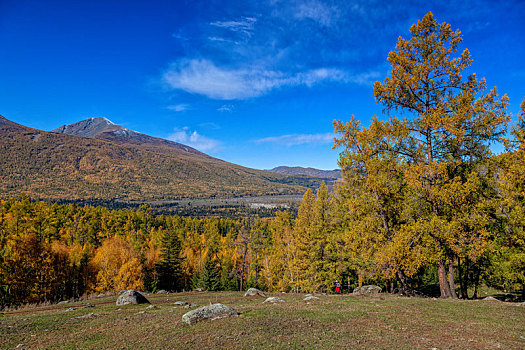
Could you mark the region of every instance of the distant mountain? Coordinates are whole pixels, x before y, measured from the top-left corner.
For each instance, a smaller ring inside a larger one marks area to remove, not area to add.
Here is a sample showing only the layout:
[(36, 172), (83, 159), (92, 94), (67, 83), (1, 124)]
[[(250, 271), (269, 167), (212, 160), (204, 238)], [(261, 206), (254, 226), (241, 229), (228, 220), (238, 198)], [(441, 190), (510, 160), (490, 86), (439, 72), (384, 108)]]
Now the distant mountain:
[(247, 168), (211, 157), (188, 146), (142, 134), (117, 125), (104, 118), (89, 119), (78, 123), (63, 126), (50, 133), (20, 125), (0, 116), (0, 198), (9, 198), (24, 192), (36, 199), (55, 200), (108, 200), (137, 201), (166, 200), (184, 198), (228, 197), (283, 194), (301, 194), (309, 187), (317, 187), (320, 181), (310, 178), (300, 178)]
[(98, 139), (120, 144), (135, 145), (155, 152), (178, 153), (189, 153), (200, 157), (211, 158), (207, 155), (193, 148), (176, 142), (154, 137), (138, 132), (129, 129), (116, 124), (104, 117), (91, 118), (71, 124), (62, 126), (51, 131), (52, 132), (84, 137)]
[(330, 170), (323, 170), (307, 167), (309, 168), (299, 167), (279, 166), (268, 171), (276, 173), (288, 175), (293, 175), (295, 176), (300, 175), (330, 180), (336, 180), (342, 177), (340, 169)]

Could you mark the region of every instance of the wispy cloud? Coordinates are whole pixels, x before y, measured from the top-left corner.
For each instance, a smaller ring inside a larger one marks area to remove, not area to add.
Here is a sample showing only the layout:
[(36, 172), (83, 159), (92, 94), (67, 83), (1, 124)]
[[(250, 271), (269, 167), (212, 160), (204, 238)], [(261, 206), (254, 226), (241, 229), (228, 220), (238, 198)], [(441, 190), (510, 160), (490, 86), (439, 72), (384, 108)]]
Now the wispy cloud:
[(291, 134), (279, 136), (263, 138), (255, 141), (257, 143), (271, 143), (280, 145), (291, 146), (309, 144), (317, 145), (324, 144), (328, 144), (333, 142), (334, 137), (333, 133), (322, 133), (318, 134)]
[(215, 21), (210, 23), (210, 25), (221, 28), (227, 29), (234, 32), (240, 32), (249, 36), (251, 36), (257, 19), (252, 17), (243, 17), (239, 20), (223, 21)]
[(172, 65), (170, 69), (164, 73), (163, 80), (170, 88), (182, 90), (194, 94), (204, 95), (212, 99), (227, 100), (245, 99), (260, 96), (283, 86), (298, 86), (302, 85), (310, 87), (314, 85), (325, 81), (338, 82), (350, 82), (360, 84), (367, 84), (370, 76), (361, 74), (354, 76), (342, 70), (331, 68), (321, 68), (295, 73), (287, 73), (255, 67), (250, 69), (246, 68), (237, 69), (217, 66), (211, 61), (203, 59), (193, 59), (180, 61)]
[(309, 1), (298, 4), (295, 14), (295, 18), (302, 19), (310, 19), (319, 23), (325, 26), (331, 26), (332, 24), (339, 16), (340, 10), (335, 6), (328, 6), (321, 2), (317, 1)]
[(169, 110), (177, 112), (181, 112), (190, 109), (190, 106), (187, 104), (177, 104), (179, 105), (174, 105), (166, 107)]
[(224, 112), (232, 112), (235, 108), (235, 106), (233, 105), (223, 105), (217, 109), (217, 111)]
[(204, 136), (200, 134), (196, 131), (191, 131), (187, 126), (182, 129), (175, 129), (173, 133), (168, 136), (167, 139), (173, 141), (181, 143), (187, 145), (204, 152), (211, 152), (216, 151), (221, 147), (221, 142), (217, 140)]

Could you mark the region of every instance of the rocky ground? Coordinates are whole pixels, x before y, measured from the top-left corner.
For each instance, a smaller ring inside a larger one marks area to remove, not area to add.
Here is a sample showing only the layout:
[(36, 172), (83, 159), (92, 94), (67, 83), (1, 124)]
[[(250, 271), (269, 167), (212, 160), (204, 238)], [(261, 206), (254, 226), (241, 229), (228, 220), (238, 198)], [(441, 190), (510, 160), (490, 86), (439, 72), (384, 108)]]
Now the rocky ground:
[[(84, 301), (21, 309), (0, 314), (0, 349), (198, 349), (216, 348), (231, 349), (288, 349), (292, 348), (319, 349), (404, 349), (525, 349), (525, 304), (492, 300), (464, 301), (427, 298), (409, 298), (379, 294), (369, 296), (336, 295), (274, 294), (247, 296), (240, 292), (193, 292), (189, 293), (168, 293), (145, 295), (151, 304), (116, 306), (117, 295)], [(227, 311), (227, 315), (216, 316), (205, 311), (192, 313), (213, 315), (189, 325), (181, 317), (192, 310), (218, 303), (231, 307), (236, 312)], [(263, 303), (269, 297), (280, 297), (284, 302)]]

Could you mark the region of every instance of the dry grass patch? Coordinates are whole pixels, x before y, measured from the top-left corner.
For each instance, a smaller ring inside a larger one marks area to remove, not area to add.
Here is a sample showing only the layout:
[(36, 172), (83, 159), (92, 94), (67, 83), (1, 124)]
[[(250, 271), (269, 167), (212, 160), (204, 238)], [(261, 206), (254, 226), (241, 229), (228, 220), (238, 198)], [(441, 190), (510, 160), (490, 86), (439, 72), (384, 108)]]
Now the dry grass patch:
[[(521, 349), (525, 348), (525, 306), (501, 302), (443, 300), (406, 298), (384, 295), (374, 298), (346, 296), (323, 296), (319, 301), (305, 302), (302, 294), (279, 295), (286, 303), (264, 304), (262, 297), (244, 297), (238, 292), (218, 292), (214, 293), (183, 293), (154, 295), (147, 297), (157, 308), (147, 309), (147, 305), (115, 306), (115, 297), (92, 300), (93, 308), (80, 308), (87, 302), (80, 302), (10, 312), (0, 316), (0, 348), (15, 348), (22, 343), (26, 349), (97, 349), (104, 348), (163, 349), (167, 348), (188, 349), (222, 348), (227, 349), (317, 349), (348, 348), (365, 349), (369, 348), (432, 349)], [(186, 301), (200, 306), (212, 303), (222, 303), (234, 307), (241, 316), (197, 323), (191, 327), (183, 323), (180, 317), (190, 309), (174, 306), (174, 301)], [(92, 312), (99, 315), (91, 318), (76, 318)], [(71, 307), (78, 307), (73, 311), (64, 311)]]

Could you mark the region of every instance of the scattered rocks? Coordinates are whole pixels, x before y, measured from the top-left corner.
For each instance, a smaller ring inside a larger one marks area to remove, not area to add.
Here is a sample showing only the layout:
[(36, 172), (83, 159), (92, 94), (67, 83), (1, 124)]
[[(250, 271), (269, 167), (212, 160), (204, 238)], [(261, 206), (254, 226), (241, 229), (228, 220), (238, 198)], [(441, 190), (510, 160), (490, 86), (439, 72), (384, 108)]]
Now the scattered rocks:
[(266, 297), (266, 295), (261, 291), (255, 288), (249, 288), (244, 295), (244, 297), (249, 296), (257, 296)]
[(133, 290), (127, 290), (119, 296), (116, 302), (117, 307), (118, 306), (132, 304), (150, 304), (149, 300), (147, 298), (137, 291)]
[(80, 316), (76, 317), (76, 319), (83, 319), (99, 317), (100, 315), (96, 313), (90, 313)]
[(312, 295), (308, 295), (310, 296), (306, 296), (303, 300), (305, 301), (309, 301), (318, 300), (321, 298)]
[(367, 285), (359, 287), (358, 287), (353, 290), (353, 294), (360, 295), (367, 295), (380, 293), (382, 289), (379, 286), (375, 285)]
[(189, 305), (188, 304), (188, 302), (184, 301), (178, 301), (174, 302), (174, 305), (179, 306)]
[(233, 316), (237, 316), (238, 314), (232, 307), (219, 303), (205, 306), (204, 306), (186, 313), (182, 316), (182, 321), (190, 325), (194, 324), (200, 321), (209, 319), (212, 320), (220, 318), (228, 317)]
[(278, 297), (269, 297), (262, 303), (271, 303), (284, 302), (286, 301)]

